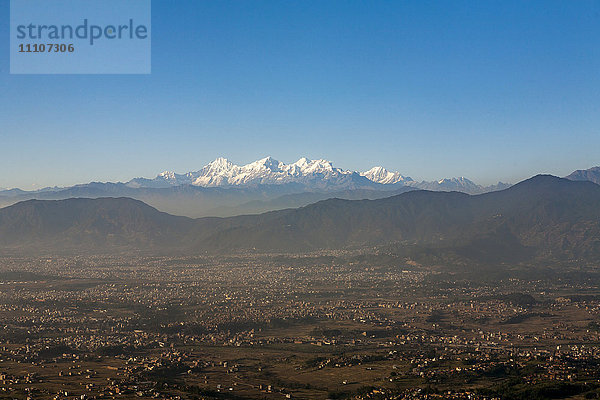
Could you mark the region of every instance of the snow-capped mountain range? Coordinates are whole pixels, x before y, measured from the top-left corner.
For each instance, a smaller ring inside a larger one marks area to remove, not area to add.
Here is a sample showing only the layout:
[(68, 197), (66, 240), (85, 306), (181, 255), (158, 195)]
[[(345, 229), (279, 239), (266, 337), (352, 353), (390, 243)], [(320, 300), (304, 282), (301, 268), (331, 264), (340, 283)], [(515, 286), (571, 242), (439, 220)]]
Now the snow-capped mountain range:
[[(504, 189), (511, 185), (502, 183), (486, 187), (477, 184), (463, 177), (442, 179), (435, 181), (418, 181), (397, 172), (389, 171), (382, 167), (375, 167), (365, 172), (358, 172), (336, 168), (330, 161), (302, 158), (290, 165), (269, 157), (241, 166), (220, 157), (198, 171), (179, 174), (167, 170), (152, 179), (138, 178), (125, 182), (90, 182), (68, 187), (51, 187), (30, 191), (18, 189), (0, 190), (0, 208), (28, 200), (62, 200), (72, 198), (126, 197), (140, 200), (162, 211), (176, 215), (184, 215), (194, 218), (207, 216), (220, 217), (258, 213), (289, 208), (297, 208), (334, 197), (347, 200), (376, 199), (398, 195), (416, 189), (423, 189), (435, 191), (457, 191), (473, 194), (477, 194)], [(576, 171), (566, 178), (573, 180), (588, 180), (600, 184), (600, 166), (582, 171)]]
[(127, 182), (130, 187), (163, 187), (185, 185), (191, 185), (205, 187), (250, 186), (254, 185), (296, 183), (308, 184), (321, 182), (333, 181), (356, 173), (335, 168), (330, 161), (322, 160), (310, 160), (304, 157), (292, 164), (286, 164), (270, 157), (266, 158), (241, 166), (235, 164), (224, 158), (218, 158), (198, 171), (179, 174), (169, 171), (163, 172), (151, 180), (140, 178)]
[(286, 164), (271, 157), (267, 157), (240, 167), (224, 158), (218, 158), (198, 171), (180, 174), (170, 171), (161, 172), (155, 179), (137, 178), (127, 182), (127, 186), (134, 188), (164, 188), (183, 185), (190, 185), (202, 187), (247, 187), (261, 185), (299, 184), (310, 188), (321, 189), (330, 187), (361, 188), (388, 186), (407, 186), (431, 190), (455, 190), (470, 193), (480, 193), (509, 186), (501, 183), (491, 188), (482, 187), (463, 177), (459, 178), (444, 179), (431, 182), (418, 182), (397, 172), (391, 172), (382, 167), (375, 167), (365, 172), (360, 172), (341, 169), (333, 166), (331, 162), (323, 159), (313, 160), (302, 158), (292, 164)]

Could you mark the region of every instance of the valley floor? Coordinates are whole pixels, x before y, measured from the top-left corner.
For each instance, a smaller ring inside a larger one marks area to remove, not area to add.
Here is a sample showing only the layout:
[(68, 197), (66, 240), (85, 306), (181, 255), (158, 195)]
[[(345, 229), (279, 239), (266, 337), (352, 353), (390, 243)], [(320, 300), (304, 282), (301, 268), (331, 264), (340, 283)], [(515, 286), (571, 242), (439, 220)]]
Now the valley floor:
[(594, 270), (491, 279), (457, 273), (445, 273), (410, 262), (398, 264), (377, 258), (319, 254), (301, 256), (253, 255), (224, 258), (110, 257), (58, 257), (38, 259), (8, 258), (0, 259), (0, 398), (23, 399), (84, 398), (239, 399), (423, 399), (428, 398), (489, 399), (599, 398), (600, 390), (600, 282)]

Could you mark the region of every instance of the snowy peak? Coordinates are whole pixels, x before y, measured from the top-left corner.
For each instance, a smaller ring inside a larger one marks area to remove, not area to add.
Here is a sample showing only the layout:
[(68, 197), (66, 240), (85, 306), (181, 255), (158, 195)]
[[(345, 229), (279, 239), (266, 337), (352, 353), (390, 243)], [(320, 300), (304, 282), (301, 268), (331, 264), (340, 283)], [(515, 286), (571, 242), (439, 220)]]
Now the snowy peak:
[(384, 168), (380, 166), (379, 167), (375, 167), (361, 174), (361, 175), (374, 182), (382, 184), (388, 184), (407, 183), (413, 181), (410, 177), (406, 177), (402, 175), (398, 172), (391, 172)]
[(259, 172), (270, 171), (276, 173), (282, 171), (282, 167), (286, 164), (281, 163), (270, 156), (254, 162), (246, 165), (241, 168), (247, 172)]
[(302, 157), (296, 162), (290, 165), (292, 166), (300, 168), (305, 168), (311, 161), (311, 160), (305, 157)]
[(174, 172), (168, 171), (164, 171), (157, 176), (163, 179), (174, 181), (176, 180), (176, 175)]
[(235, 165), (227, 159), (222, 157), (219, 157), (204, 167), (216, 172), (229, 170)]
[(464, 177), (454, 178), (445, 178), (437, 181), (427, 182), (429, 181), (415, 182), (412, 178), (401, 175), (399, 172), (391, 172), (383, 167), (379, 166), (371, 169), (361, 174), (361, 175), (374, 182), (385, 185), (392, 185), (396, 184), (414, 187), (420, 189), (439, 191), (459, 191), (473, 194), (485, 192), (487, 190)]
[(487, 191), (486, 188), (476, 184), (470, 180), (464, 177), (457, 178), (446, 178), (436, 181), (432, 182), (428, 182), (424, 181), (416, 184), (412, 185), (421, 189), (437, 191), (457, 191), (474, 194), (482, 193)]
[(222, 184), (225, 177), (229, 176), (236, 167), (234, 164), (225, 158), (219, 157), (205, 166), (200, 171), (188, 173), (193, 185), (200, 186), (218, 186)]
[(351, 173), (348, 171), (344, 171), (340, 169), (334, 167), (331, 162), (323, 159), (317, 160), (307, 160), (307, 164), (303, 168), (302, 172), (305, 174), (315, 174), (313, 173), (327, 174), (340, 173), (338, 174)]
[(438, 181), (438, 184), (442, 185), (443, 184), (463, 184), (470, 185), (474, 184), (473, 182), (468, 179), (464, 177), (461, 177), (457, 178), (445, 178)]

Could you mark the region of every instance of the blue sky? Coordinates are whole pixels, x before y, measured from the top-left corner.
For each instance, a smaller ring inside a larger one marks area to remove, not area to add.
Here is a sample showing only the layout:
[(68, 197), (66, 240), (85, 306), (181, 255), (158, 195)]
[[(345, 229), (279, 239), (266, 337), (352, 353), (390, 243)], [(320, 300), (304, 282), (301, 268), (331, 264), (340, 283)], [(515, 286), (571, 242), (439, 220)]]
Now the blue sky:
[(0, 187), (33, 188), (101, 180), (124, 181), (136, 176), (153, 176), (165, 169), (185, 172), (198, 169), (219, 155), (241, 164), (269, 155), (289, 163), (303, 156), (329, 159), (341, 168), (363, 170), (379, 164), (421, 180), (464, 175), (479, 183), (512, 182), (543, 172), (566, 176), (571, 170), (600, 165), (600, 1), (221, 1), (153, 0), (152, 5), (152, 75), (9, 75), (9, 1), (0, 1), (0, 55), (0, 149)]

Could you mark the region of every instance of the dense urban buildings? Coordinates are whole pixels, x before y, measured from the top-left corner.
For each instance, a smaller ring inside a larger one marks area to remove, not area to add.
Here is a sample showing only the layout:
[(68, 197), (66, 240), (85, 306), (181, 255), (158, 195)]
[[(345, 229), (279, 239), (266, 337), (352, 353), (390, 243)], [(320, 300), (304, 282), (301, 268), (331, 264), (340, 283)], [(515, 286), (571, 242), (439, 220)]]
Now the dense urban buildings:
[(475, 275), (423, 266), (409, 260), (400, 261), (384, 254), (368, 255), (361, 252), (326, 252), (293, 256), (248, 254), (226, 257), (194, 257), (96, 256), (37, 258), (3, 258), (0, 262), (0, 398), (23, 399), (106, 399), (115, 398), (206, 399), (406, 399), (445, 398), (468, 399), (596, 398), (600, 392), (600, 294), (597, 271), (577, 268), (528, 273), (504, 271), (502, 279), (490, 272)]

